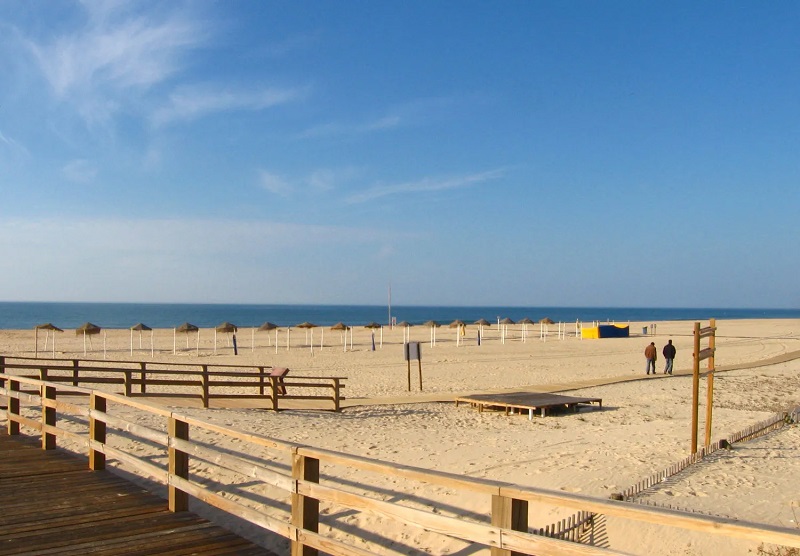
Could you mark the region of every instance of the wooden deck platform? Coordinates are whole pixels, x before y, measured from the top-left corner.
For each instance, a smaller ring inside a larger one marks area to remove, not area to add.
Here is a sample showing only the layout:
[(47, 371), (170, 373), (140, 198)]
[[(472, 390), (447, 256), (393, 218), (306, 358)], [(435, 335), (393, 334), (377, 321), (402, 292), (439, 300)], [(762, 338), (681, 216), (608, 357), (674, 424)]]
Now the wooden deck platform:
[(515, 409), (528, 412), (529, 419), (533, 418), (534, 412), (539, 412), (541, 416), (545, 417), (548, 411), (558, 409), (565, 409), (569, 411), (578, 411), (580, 406), (596, 404), (602, 409), (602, 398), (573, 397), (549, 393), (523, 392), (514, 393), (478, 394), (455, 398), (456, 407), (461, 402), (468, 403), (482, 411), (486, 409), (493, 409), (504, 410), (507, 415)]
[(226, 554), (274, 556), (271, 552), (233, 534), (189, 512), (169, 513), (166, 501), (107, 471), (90, 471), (85, 461), (59, 450), (42, 450), (39, 445), (19, 437), (0, 435), (0, 555), (189, 555), (221, 555)]

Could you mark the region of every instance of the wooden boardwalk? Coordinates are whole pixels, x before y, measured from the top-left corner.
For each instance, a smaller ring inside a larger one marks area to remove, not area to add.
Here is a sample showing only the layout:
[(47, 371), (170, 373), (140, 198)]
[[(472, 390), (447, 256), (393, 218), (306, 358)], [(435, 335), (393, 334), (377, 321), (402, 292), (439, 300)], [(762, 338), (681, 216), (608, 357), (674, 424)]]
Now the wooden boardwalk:
[(548, 410), (565, 409), (571, 411), (577, 411), (581, 405), (590, 405), (596, 403), (602, 408), (602, 398), (564, 396), (549, 393), (529, 392), (515, 392), (503, 394), (478, 394), (455, 398), (456, 406), (460, 403), (468, 403), (482, 411), (486, 408), (499, 408), (504, 410), (507, 416), (512, 409), (528, 412), (530, 419), (537, 410), (543, 418)]
[(23, 438), (0, 434), (0, 555), (173, 555), (274, 555), (267, 550), (251, 543), (189, 512), (169, 513), (166, 501), (107, 471), (90, 471), (86, 461), (58, 450), (42, 450), (39, 445)]

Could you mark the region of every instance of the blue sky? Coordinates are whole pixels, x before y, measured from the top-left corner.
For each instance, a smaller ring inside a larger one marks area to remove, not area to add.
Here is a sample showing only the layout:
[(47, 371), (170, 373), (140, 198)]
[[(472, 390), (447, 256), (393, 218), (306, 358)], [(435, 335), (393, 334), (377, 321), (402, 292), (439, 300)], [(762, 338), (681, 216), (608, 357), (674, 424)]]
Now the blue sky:
[(540, 2), (536, 1), (164, 2), (89, 2), (4, 0), (0, 10), (0, 300), (383, 304), (391, 281), (394, 304), (551, 306), (800, 307), (800, 70), (800, 5), (795, 2)]

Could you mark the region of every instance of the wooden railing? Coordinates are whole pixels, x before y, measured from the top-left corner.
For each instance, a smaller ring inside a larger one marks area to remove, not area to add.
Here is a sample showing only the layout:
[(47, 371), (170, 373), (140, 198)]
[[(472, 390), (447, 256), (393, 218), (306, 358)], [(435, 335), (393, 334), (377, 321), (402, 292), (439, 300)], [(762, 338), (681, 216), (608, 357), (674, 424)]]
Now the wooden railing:
[[(46, 359), (0, 356), (0, 371), (56, 383), (70, 384), (75, 387), (85, 385), (121, 385), (127, 397), (140, 396), (199, 399), (204, 408), (208, 408), (211, 399), (267, 399), (271, 410), (279, 410), (281, 402), (287, 400), (303, 400), (330, 403), (334, 411), (339, 411), (346, 379), (342, 377), (325, 377), (290, 374), (282, 378), (270, 376), (272, 367), (151, 362)], [(284, 393), (281, 387), (294, 387)], [(236, 393), (232, 388), (243, 390)], [(155, 391), (147, 387), (158, 387)]]
[[(436, 533), (458, 540), (467, 546), (490, 547), (494, 556), (517, 554), (560, 555), (614, 554), (618, 552), (536, 534), (538, 528), (528, 526), (528, 504), (541, 504), (745, 540), (800, 547), (800, 534), (797, 530), (687, 513), (570, 493), (473, 478), (289, 443), (224, 427), (117, 394), (70, 387), (66, 391), (83, 390), (89, 397), (88, 407), (58, 399), (62, 384), (6, 374), (0, 374), (0, 395), (7, 399), (8, 434), (20, 434), (22, 426), (40, 434), (43, 449), (54, 449), (57, 440), (73, 449), (88, 452), (90, 469), (104, 469), (108, 459), (116, 460), (120, 466), (168, 486), (169, 509), (173, 511), (186, 510), (190, 496), (290, 540), (292, 556), (313, 555), (319, 551), (333, 555), (372, 555), (380, 546), (383, 554), (403, 554), (414, 548), (409, 546), (390, 549), (383, 533), (389, 520), (411, 530), (408, 536)], [(485, 511), (463, 508), (452, 502), (455, 494), (483, 498)], [(366, 519), (353, 529), (346, 517), (358, 513)], [(225, 484), (218, 483), (221, 469), (235, 472)], [(341, 476), (358, 470), (358, 482)], [(413, 482), (425, 485), (413, 489)]]

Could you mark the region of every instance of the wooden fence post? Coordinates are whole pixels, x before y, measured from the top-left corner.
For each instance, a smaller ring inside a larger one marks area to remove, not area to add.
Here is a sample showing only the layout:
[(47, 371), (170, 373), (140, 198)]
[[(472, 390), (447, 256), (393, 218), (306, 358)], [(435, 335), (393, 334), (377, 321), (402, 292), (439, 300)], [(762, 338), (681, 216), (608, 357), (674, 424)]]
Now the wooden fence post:
[(56, 401), (56, 388), (53, 386), (43, 386), (41, 402), (42, 406), (42, 414), (41, 418), (42, 428), (41, 435), (42, 449), (49, 450), (55, 449), (56, 445), (56, 434), (47, 430), (48, 427), (55, 427), (56, 423), (56, 408), (47, 406), (47, 400)]
[(259, 393), (262, 397), (264, 394), (265, 389), (264, 372), (264, 367), (258, 367), (259, 375)]
[(75, 359), (73, 361), (72, 359), (73, 367), (73, 383), (72, 381), (73, 386), (79, 386), (79, 360)]
[(20, 425), (18, 421), (13, 420), (13, 416), (20, 416), (20, 401), (18, 397), (13, 397), (13, 393), (19, 393), (20, 387), (20, 383), (12, 379), (9, 379), (8, 417), (8, 435), (20, 435)]
[[(317, 533), (319, 529), (319, 500), (302, 495), (296, 492), (296, 487), (291, 496), (291, 524), (299, 529), (303, 529)], [(294, 447), (292, 457), (292, 477), (297, 481), (301, 480), (319, 483), (319, 460), (315, 458), (298, 454)], [(300, 543), (296, 534), (291, 541), (291, 556), (317, 556), (318, 550)]]
[[(0, 356), (0, 374), (6, 373), (5, 372), (5, 358), (4, 356)], [(5, 379), (0, 378), (0, 387), (3, 387), (5, 383)]]
[(124, 391), (126, 397), (131, 397), (132, 393), (132, 371), (126, 369), (123, 371), (124, 377)]
[(699, 366), (700, 358), (700, 322), (694, 322), (694, 341), (693, 364), (692, 397), (692, 413), (690, 454), (694, 454), (697, 452), (698, 420), (699, 390), (699, 374), (700, 370)]
[(188, 480), (189, 470), (189, 459), (188, 454), (175, 448), (171, 440), (173, 438), (189, 441), (189, 424), (172, 416), (169, 419), (169, 427), (168, 434), (170, 438), (168, 453), (169, 462), (168, 467), (169, 474), (168, 503), (170, 512), (179, 512), (188, 510), (188, 493), (184, 492), (173, 485), (172, 475)]
[[(89, 455), (89, 468), (94, 471), (105, 469), (105, 454), (93, 448), (91, 442), (95, 442), (105, 445), (106, 441), (106, 423), (98, 419), (90, 412), (89, 427), (90, 446)], [(107, 408), (107, 400), (96, 392), (92, 391), (90, 395), (90, 409), (94, 412), (100, 412), (105, 413)]]
[(140, 388), (140, 393), (145, 395), (146, 391), (146, 362), (140, 362), (140, 377), (141, 381)]
[(334, 388), (334, 410), (338, 412), (340, 409), (340, 382), (339, 378), (333, 378)]
[[(523, 532), (528, 532), (528, 501), (515, 499), (499, 495), (492, 495), (491, 525)], [(489, 552), (493, 556), (521, 556), (521, 553), (513, 552), (509, 550), (498, 547), (492, 547)]]
[(210, 395), (209, 388), (209, 384), (208, 365), (202, 365), (202, 373), (201, 377), (202, 385), (202, 404), (204, 408), (208, 408)]

